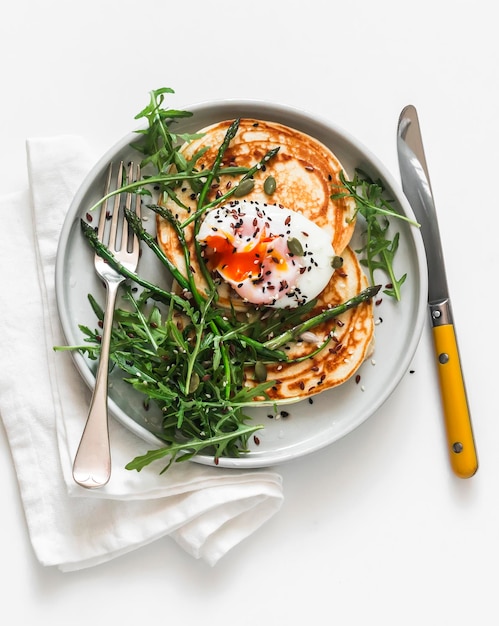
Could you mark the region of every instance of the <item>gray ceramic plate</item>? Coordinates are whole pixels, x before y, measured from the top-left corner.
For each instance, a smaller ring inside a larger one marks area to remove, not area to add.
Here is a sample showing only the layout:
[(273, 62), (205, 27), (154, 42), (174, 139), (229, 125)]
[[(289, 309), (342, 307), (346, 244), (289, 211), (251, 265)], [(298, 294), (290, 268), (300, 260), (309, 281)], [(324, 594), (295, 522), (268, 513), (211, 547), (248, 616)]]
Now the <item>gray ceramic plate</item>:
[[(320, 449), (345, 436), (375, 413), (391, 394), (407, 371), (419, 341), (426, 317), (427, 279), (425, 255), (419, 230), (399, 220), (391, 220), (391, 229), (400, 232), (400, 245), (396, 260), (396, 275), (408, 274), (401, 302), (397, 303), (385, 296), (374, 312), (382, 321), (376, 328), (375, 362), (367, 361), (360, 367), (361, 383), (357, 384), (354, 379), (341, 386), (316, 396), (311, 404), (306, 400), (287, 407), (289, 417), (282, 419), (269, 419), (269, 407), (252, 410), (252, 418), (266, 427), (258, 433), (260, 443), (242, 458), (220, 460), (219, 467), (260, 467), (285, 462)], [(79, 323), (95, 328), (95, 319), (88, 303), (87, 294), (91, 293), (104, 304), (103, 288), (93, 269), (92, 253), (80, 232), (79, 222), (90, 206), (102, 196), (106, 169), (110, 161), (137, 159), (137, 153), (129, 146), (138, 136), (132, 132), (109, 151), (94, 167), (80, 188), (71, 205), (61, 234), (56, 267), (56, 286), (59, 316), (68, 345), (80, 344), (82, 340)], [(381, 179), (399, 211), (413, 219), (413, 214), (399, 186), (378, 159), (356, 140), (330, 122), (285, 106), (255, 101), (225, 101), (199, 104), (188, 108), (195, 115), (178, 123), (174, 132), (192, 132), (217, 121), (239, 117), (251, 117), (280, 122), (314, 136), (332, 149), (351, 177), (355, 168), (361, 168), (372, 177)], [(161, 416), (144, 410), (142, 397), (113, 372), (109, 392), (110, 410), (115, 419), (153, 447), (162, 446), (154, 433)], [(169, 278), (162, 273), (150, 250), (144, 250), (139, 272), (158, 283), (167, 285)], [(95, 363), (75, 352), (74, 362), (84, 382), (91, 388), (94, 384)], [(212, 457), (198, 456), (193, 460), (202, 463), (214, 463)]]

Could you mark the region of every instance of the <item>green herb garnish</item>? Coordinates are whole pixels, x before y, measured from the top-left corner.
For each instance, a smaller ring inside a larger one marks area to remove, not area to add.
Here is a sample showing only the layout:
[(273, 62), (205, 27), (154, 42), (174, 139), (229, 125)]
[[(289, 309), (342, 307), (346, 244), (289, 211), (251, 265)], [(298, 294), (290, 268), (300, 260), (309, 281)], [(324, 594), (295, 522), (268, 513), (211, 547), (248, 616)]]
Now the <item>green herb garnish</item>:
[[(231, 331), (224, 333), (219, 327), (220, 313), (209, 299), (199, 308), (171, 301), (171, 307), (165, 311), (150, 303), (151, 293), (145, 289), (137, 298), (128, 287), (126, 297), (131, 304), (130, 310), (118, 309), (115, 314), (115, 324), (112, 337), (111, 361), (125, 373), (125, 381), (144, 396), (147, 407), (151, 401), (160, 406), (162, 413), (162, 427), (157, 436), (166, 443), (160, 450), (152, 450), (130, 462), (126, 468), (139, 470), (151, 462), (168, 457), (164, 472), (174, 462), (184, 461), (199, 453), (213, 454), (215, 461), (223, 456), (237, 457), (246, 452), (249, 439), (263, 425), (250, 423), (245, 409), (255, 406), (255, 399), (265, 397), (265, 391), (276, 382), (265, 379), (252, 388), (244, 387), (244, 364), (258, 364), (260, 370), (265, 362), (286, 361), (286, 356), (279, 348), (316, 324), (332, 318), (374, 296), (378, 287), (366, 290), (350, 301), (328, 310), (314, 318), (297, 324), (263, 344), (248, 335), (258, 329), (258, 324), (243, 324), (233, 319), (224, 321)], [(99, 331), (79, 326), (86, 339), (78, 349), (93, 359), (99, 358)], [(88, 296), (99, 321), (104, 315), (93, 297)], [(276, 312), (270, 322), (280, 324), (277, 319), (282, 313)], [(183, 324), (179, 325), (177, 316), (183, 314)], [(263, 358), (258, 355), (258, 344), (262, 347)]]
[[(182, 206), (177, 190), (190, 184), (197, 201), (196, 210), (181, 224), (161, 202), (148, 204), (149, 208), (169, 222), (184, 252), (185, 273), (180, 272), (165, 255), (153, 236), (145, 230), (141, 221), (131, 212), (126, 212), (129, 224), (142, 242), (148, 246), (180, 287), (180, 292), (165, 290), (121, 266), (98, 238), (94, 229), (82, 219), (81, 226), (84, 237), (94, 251), (142, 290), (136, 293), (126, 286), (127, 309), (116, 309), (112, 334), (110, 359), (124, 374), (124, 380), (144, 396), (144, 410), (154, 404), (161, 411), (161, 428), (156, 434), (166, 445), (131, 461), (126, 467), (138, 471), (153, 461), (167, 458), (163, 472), (175, 462), (185, 461), (200, 453), (213, 455), (215, 463), (223, 456), (237, 457), (247, 452), (249, 440), (263, 425), (251, 423), (246, 410), (268, 400), (267, 391), (276, 381), (266, 379), (266, 364), (290, 361), (284, 349), (285, 344), (296, 339), (303, 333), (374, 297), (381, 287), (372, 286), (346, 302), (310, 317), (315, 301), (295, 309), (267, 311), (264, 320), (256, 309), (253, 315), (243, 317), (219, 307), (216, 286), (208, 272), (204, 275), (206, 286), (202, 291), (197, 287), (190, 260), (193, 254), (202, 269), (204, 265), (199, 246), (188, 247), (184, 237), (185, 228), (191, 224), (195, 233), (206, 211), (225, 202), (233, 195), (243, 194), (256, 176), (263, 175), (266, 163), (275, 157), (279, 148), (272, 149), (251, 167), (222, 167), (224, 153), (238, 129), (239, 120), (230, 125), (211, 170), (199, 170), (196, 163), (203, 150), (188, 161), (179, 151), (181, 143), (200, 136), (174, 133), (174, 123), (191, 115), (187, 112), (163, 108), (164, 95), (174, 91), (164, 88), (150, 92), (150, 103), (135, 117), (147, 120), (148, 128), (138, 131), (138, 141), (131, 146), (141, 153), (143, 173), (141, 180), (128, 182), (109, 196), (126, 191), (152, 197), (157, 193)], [(84, 340), (82, 345), (58, 349), (78, 350), (94, 360), (100, 353), (99, 330), (80, 325)], [(234, 176), (234, 185), (214, 201), (208, 201), (208, 190), (221, 174)], [(90, 304), (98, 320), (103, 320), (103, 312), (93, 296), (89, 295)], [(245, 386), (247, 368), (255, 370), (255, 386)], [(311, 353), (316, 354), (328, 344), (328, 338)], [(106, 198), (101, 198), (90, 210), (100, 205)]]
[(366, 221), (365, 238), (365, 245), (356, 251), (357, 254), (366, 255), (360, 259), (361, 264), (368, 268), (371, 283), (375, 284), (374, 272), (381, 269), (388, 277), (388, 286), (384, 289), (384, 293), (400, 301), (401, 297), (401, 288), (407, 277), (406, 273), (397, 279), (394, 268), (394, 260), (399, 244), (399, 233), (395, 234), (391, 240), (388, 235), (388, 231), (390, 224), (389, 218), (400, 219), (409, 223), (414, 226), (419, 226), (417, 223), (396, 211), (389, 200), (384, 197), (385, 191), (381, 181), (374, 181), (357, 168), (353, 180), (347, 180), (342, 170), (340, 174), (340, 179), (346, 191), (342, 191), (333, 195), (332, 198), (352, 197), (356, 203), (356, 214), (359, 213)]

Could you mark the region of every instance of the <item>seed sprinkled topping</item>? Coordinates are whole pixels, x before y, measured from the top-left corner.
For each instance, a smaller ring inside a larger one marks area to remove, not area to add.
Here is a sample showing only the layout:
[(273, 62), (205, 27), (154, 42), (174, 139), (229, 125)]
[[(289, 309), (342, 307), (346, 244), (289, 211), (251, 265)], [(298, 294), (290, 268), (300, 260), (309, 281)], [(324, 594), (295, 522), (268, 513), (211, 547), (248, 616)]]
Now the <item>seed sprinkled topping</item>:
[[(333, 270), (331, 263), (334, 253), (327, 233), (311, 222), (303, 215), (276, 204), (261, 203), (253, 199), (241, 200), (235, 197), (226, 204), (207, 212), (196, 236), (202, 247), (202, 256), (206, 261), (209, 271), (216, 274), (230, 284), (244, 300), (260, 305), (283, 307), (297, 307), (316, 297), (329, 281)], [(254, 186), (253, 178), (241, 181), (240, 186), (248, 182)], [(308, 277), (305, 283), (299, 281), (306, 272)]]

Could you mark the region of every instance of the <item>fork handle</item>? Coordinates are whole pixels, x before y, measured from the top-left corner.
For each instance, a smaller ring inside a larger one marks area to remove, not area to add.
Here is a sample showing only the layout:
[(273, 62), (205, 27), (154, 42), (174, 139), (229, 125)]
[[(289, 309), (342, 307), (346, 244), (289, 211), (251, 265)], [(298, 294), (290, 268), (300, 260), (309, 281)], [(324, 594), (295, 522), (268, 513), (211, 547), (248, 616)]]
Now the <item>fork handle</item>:
[(118, 290), (123, 278), (119, 277), (115, 280), (106, 280), (107, 291), (100, 358), (87, 420), (73, 464), (73, 477), (76, 483), (87, 488), (97, 488), (103, 486), (109, 481), (111, 474), (111, 460), (108, 421), (108, 378), (110, 343), (115, 304)]

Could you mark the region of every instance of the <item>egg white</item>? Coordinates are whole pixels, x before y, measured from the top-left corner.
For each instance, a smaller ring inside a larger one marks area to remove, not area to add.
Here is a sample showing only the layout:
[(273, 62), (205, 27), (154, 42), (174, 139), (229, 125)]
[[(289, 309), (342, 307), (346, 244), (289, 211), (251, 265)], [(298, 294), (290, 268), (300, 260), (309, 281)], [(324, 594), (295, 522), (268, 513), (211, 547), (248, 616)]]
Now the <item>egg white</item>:
[[(281, 308), (300, 306), (319, 295), (328, 283), (334, 272), (332, 264), (335, 253), (328, 233), (301, 213), (280, 206), (242, 200), (233, 202), (211, 210), (206, 214), (196, 237), (199, 242), (207, 246), (205, 251), (208, 262), (213, 251), (207, 243), (215, 237), (223, 239), (230, 244), (233, 254), (224, 256), (226, 263), (215, 268), (222, 279), (231, 285), (241, 298), (253, 304)], [(253, 262), (255, 267), (244, 277), (234, 278), (232, 266), (236, 254), (251, 254), (257, 245), (259, 251), (266, 239), (270, 240), (265, 258), (257, 255)], [(296, 241), (301, 248), (298, 255)]]

